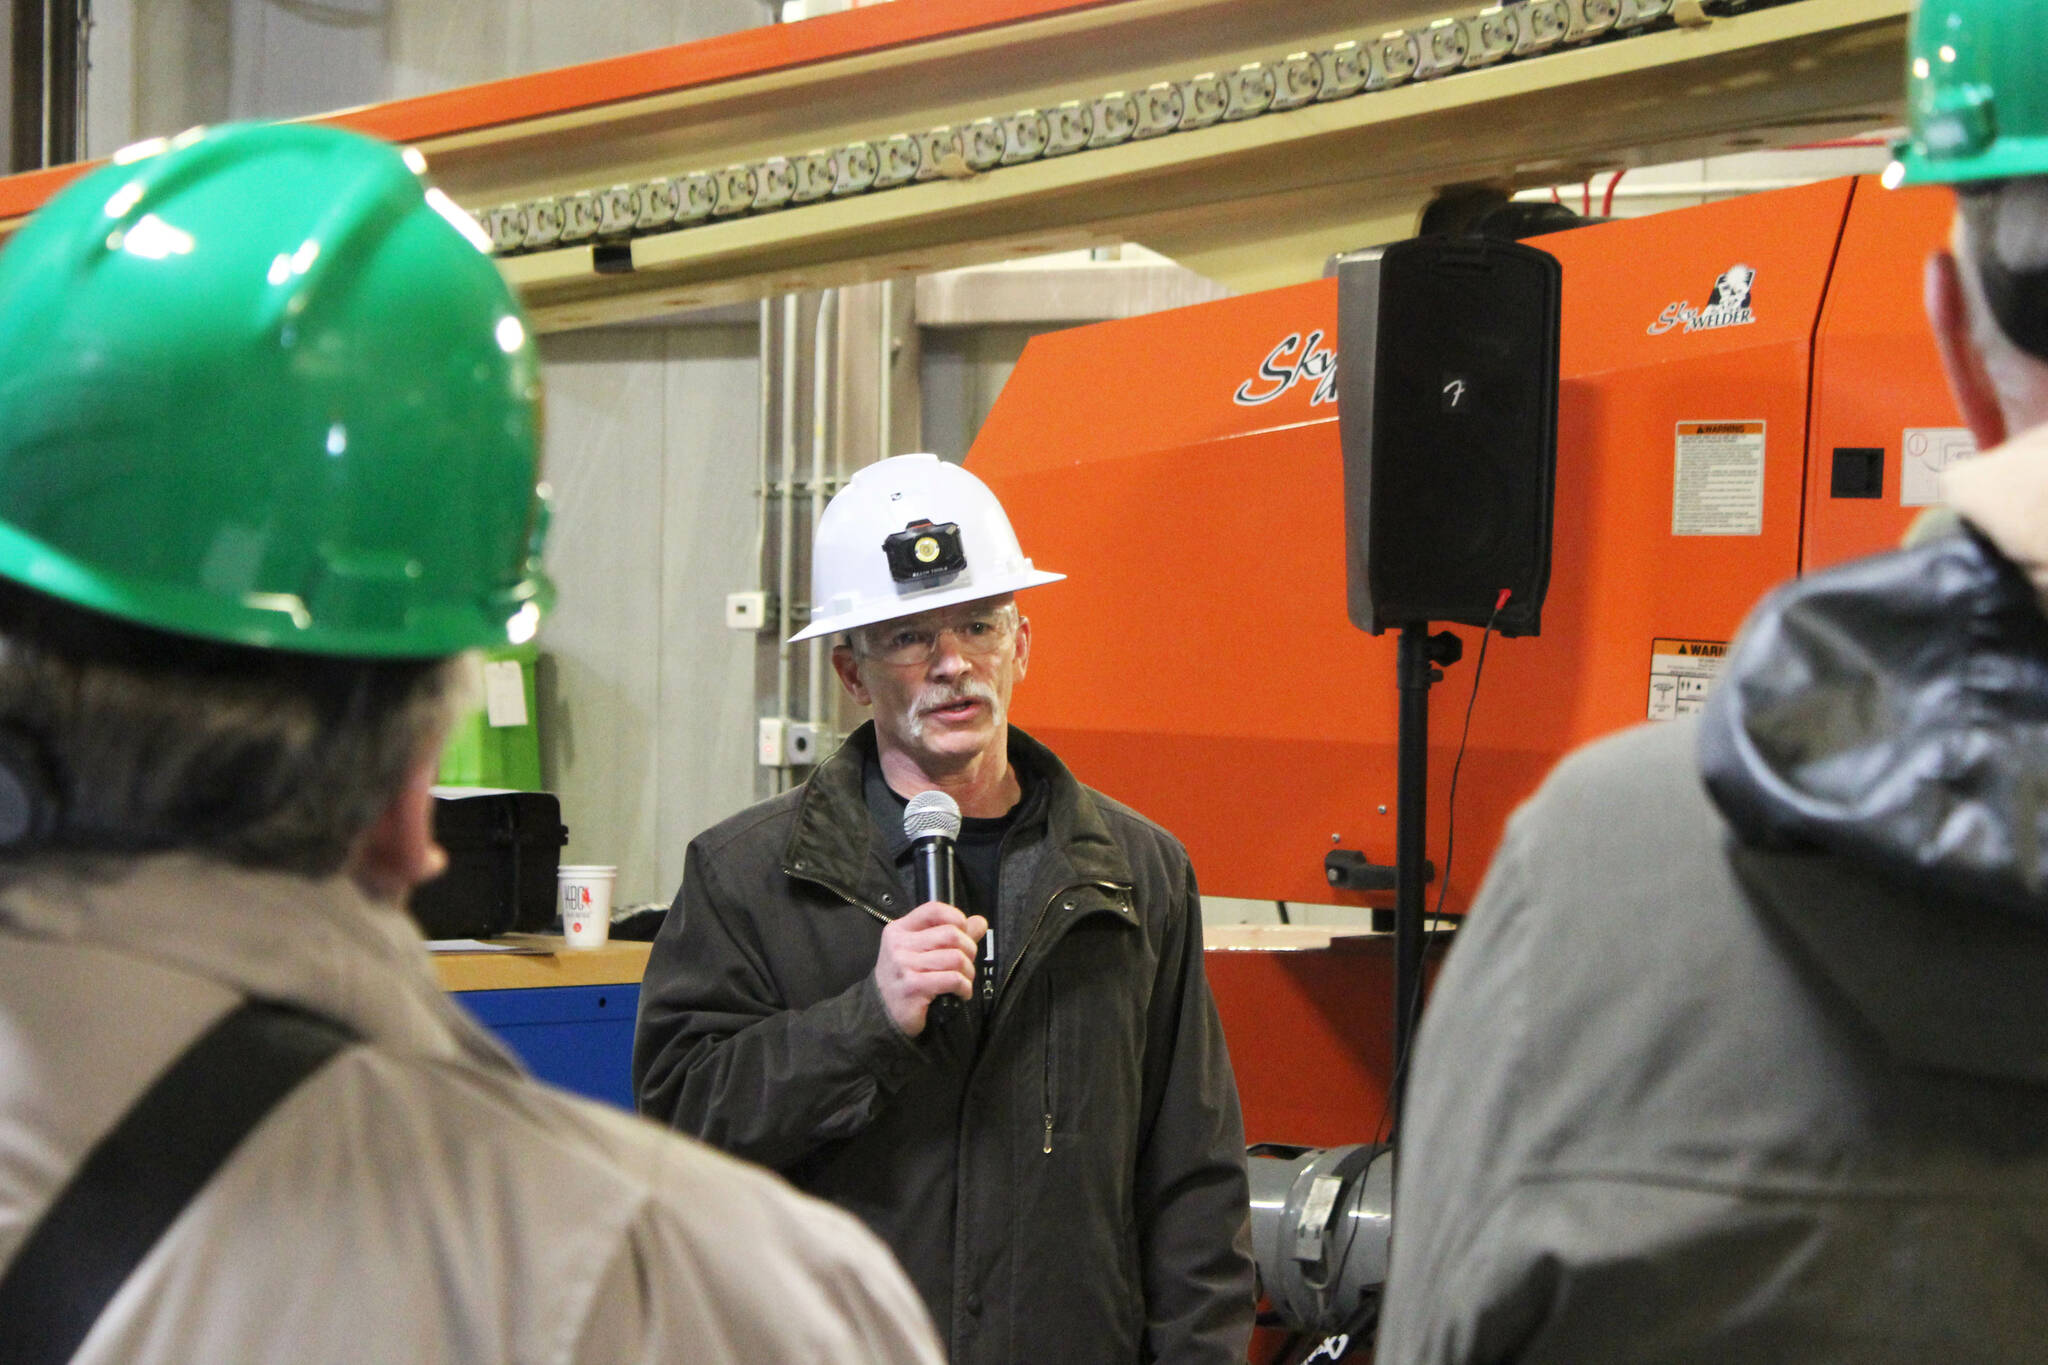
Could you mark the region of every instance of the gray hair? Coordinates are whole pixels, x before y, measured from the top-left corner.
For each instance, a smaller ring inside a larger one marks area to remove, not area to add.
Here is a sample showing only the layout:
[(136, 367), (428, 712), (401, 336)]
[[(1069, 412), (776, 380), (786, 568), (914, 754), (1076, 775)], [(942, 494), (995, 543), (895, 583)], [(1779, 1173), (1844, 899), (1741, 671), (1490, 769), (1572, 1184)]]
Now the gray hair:
[(354, 844), (403, 788), (408, 775), (444, 732), (464, 691), (459, 659), (416, 661), (334, 660), (198, 642), (105, 623), (87, 628), (85, 646), (38, 631), (60, 613), (32, 611), (32, 621), (0, 620), (0, 729), (33, 752), (58, 809), (42, 848), (81, 852), (127, 852), (172, 848), (206, 852), (245, 866), (323, 877), (342, 870)]
[(1965, 266), (1976, 278), (1979, 295), (1988, 305), (2001, 339), (2038, 361), (2048, 362), (2048, 178), (2028, 177), (1958, 187), (1958, 205), (1966, 239)]
[(1959, 186), (1958, 202), (1977, 253), (1999, 261), (2011, 272), (2025, 274), (2048, 270), (2048, 177), (2030, 177), (1989, 183), (1981, 188)]

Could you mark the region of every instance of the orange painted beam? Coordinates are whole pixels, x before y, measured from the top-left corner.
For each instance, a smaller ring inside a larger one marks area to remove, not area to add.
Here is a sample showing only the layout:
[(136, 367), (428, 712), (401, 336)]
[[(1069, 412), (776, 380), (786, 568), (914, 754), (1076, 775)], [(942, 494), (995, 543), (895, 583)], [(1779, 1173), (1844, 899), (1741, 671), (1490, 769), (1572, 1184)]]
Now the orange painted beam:
[(69, 164), (18, 174), (0, 179), (0, 221), (20, 217), (32, 212), (65, 186), (98, 166), (100, 162)]
[[(403, 143), (416, 143), (497, 126), (897, 48), (1059, 14), (1104, 7), (1122, 0), (893, 0), (795, 23), (770, 25), (688, 43), (339, 112), (317, 120)], [(29, 214), (65, 185), (101, 163), (72, 164), (0, 178), (0, 222)]]

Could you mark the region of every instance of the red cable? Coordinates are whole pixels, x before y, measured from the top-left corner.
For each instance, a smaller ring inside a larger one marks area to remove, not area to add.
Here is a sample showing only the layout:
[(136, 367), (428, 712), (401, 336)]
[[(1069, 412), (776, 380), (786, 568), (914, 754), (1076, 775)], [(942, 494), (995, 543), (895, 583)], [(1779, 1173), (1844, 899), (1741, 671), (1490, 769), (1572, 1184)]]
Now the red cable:
[(1626, 172), (1626, 168), (1615, 172), (1606, 190), (1603, 202), (1602, 217), (1611, 217), (1616, 189)]

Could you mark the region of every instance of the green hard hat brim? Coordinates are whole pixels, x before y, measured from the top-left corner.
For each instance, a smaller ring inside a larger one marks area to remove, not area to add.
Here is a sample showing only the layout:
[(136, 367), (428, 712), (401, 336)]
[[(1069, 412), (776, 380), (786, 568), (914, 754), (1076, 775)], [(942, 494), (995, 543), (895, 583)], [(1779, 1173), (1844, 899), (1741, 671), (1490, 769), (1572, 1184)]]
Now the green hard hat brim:
[(1896, 183), (1901, 187), (1938, 184), (1956, 185), (2025, 178), (2048, 175), (2048, 136), (2030, 137), (2003, 136), (1981, 152), (1966, 156), (1946, 157), (1930, 156), (1915, 143), (1902, 143), (1894, 149), (1895, 159), (1904, 171)]
[(264, 600), (230, 603), (215, 594), (173, 584), (137, 582), (94, 570), (0, 521), (0, 576), (73, 605), (149, 629), (256, 648), (340, 658), (375, 659), (428, 659), (526, 641), (555, 601), (553, 582), (535, 566), (523, 580), (486, 600), (464, 605), (440, 603), (412, 608), (402, 633), (386, 629), (351, 629), (318, 619), (299, 598), (283, 594), (249, 594)]

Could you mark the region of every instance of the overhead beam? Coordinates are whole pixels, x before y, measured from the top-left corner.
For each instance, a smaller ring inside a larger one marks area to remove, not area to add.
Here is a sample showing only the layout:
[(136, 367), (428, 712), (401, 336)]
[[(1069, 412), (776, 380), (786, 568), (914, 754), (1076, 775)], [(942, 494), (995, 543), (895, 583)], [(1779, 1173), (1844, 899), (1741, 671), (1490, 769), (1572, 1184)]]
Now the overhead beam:
[[(1234, 287), (1252, 288), (1312, 277), (1331, 250), (1408, 234), (1420, 210), (1443, 186), (1484, 182), (1510, 189), (1580, 179), (1591, 169), (1634, 165), (1868, 129), (1898, 121), (1908, 0), (1804, 0), (1696, 28), (1668, 30), (1235, 123), (888, 191), (694, 227), (631, 242), (629, 273), (600, 273), (587, 245), (506, 260), (542, 327), (582, 327), (657, 311), (969, 265), (1026, 254), (1128, 240), (1142, 243)], [(819, 127), (815, 145), (857, 132), (850, 124)], [(1164, 9), (1171, 0), (1140, 0), (1130, 8)], [(1066, 20), (1104, 19), (1110, 11), (1090, 11)], [(1009, 107), (991, 96), (978, 113)], [(807, 103), (785, 91), (784, 107)]]
[[(1695, 27), (1666, 29), (1205, 129), (642, 237), (608, 251), (605, 272), (587, 244), (502, 259), (543, 329), (575, 328), (825, 286), (924, 273), (1047, 250), (1139, 241), (1237, 289), (1311, 277), (1329, 251), (1411, 232), (1421, 208), (1444, 186), (1483, 183), (1510, 189), (1582, 179), (1587, 172), (1865, 130), (1899, 122), (1909, 0), (1793, 0)], [(333, 120), (420, 145), (438, 181), (471, 210), (1001, 115), (1324, 48), (1473, 7), (1427, 0), (900, 0), (888, 5), (333, 116)], [(0, 182), (0, 232), (49, 191), (64, 172)]]

